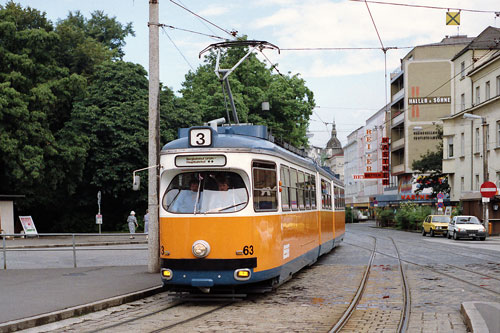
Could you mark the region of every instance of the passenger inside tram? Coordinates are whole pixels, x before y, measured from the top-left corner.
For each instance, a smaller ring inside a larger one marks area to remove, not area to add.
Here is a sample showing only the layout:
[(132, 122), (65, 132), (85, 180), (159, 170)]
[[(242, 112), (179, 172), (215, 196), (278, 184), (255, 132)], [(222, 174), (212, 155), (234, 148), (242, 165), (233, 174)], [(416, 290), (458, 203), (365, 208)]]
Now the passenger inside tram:
[[(215, 172), (186, 173), (177, 175), (172, 181), (164, 198), (164, 206), (167, 211), (173, 213), (221, 213), (234, 212), (243, 209), (248, 201), (248, 194), (244, 182), (238, 174), (231, 172), (213, 171)], [(186, 182), (189, 178), (189, 189)]]

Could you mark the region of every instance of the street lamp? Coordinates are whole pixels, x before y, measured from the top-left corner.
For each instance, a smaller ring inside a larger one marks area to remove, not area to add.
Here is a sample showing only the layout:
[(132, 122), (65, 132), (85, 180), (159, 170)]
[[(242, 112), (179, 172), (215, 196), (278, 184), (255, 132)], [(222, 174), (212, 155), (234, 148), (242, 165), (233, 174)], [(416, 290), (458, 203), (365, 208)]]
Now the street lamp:
[[(473, 121), (476, 119), (482, 119), (483, 145), (483, 183), (487, 182), (489, 177), (488, 172), (487, 144), (487, 125), (486, 118), (481, 116), (467, 113), (464, 113), (463, 116), (464, 119), (469, 119)], [(488, 203), (483, 202), (483, 214), (484, 226), (486, 230), (486, 235), (490, 234), (489, 233), (488, 207)], [(473, 147), (470, 148), (473, 149)]]

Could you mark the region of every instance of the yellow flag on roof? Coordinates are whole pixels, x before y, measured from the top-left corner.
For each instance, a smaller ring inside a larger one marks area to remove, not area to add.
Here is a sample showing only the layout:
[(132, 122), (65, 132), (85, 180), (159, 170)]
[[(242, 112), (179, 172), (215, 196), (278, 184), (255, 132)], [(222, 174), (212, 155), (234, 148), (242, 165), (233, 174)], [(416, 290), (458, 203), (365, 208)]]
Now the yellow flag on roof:
[(446, 12), (446, 25), (460, 25), (460, 12)]

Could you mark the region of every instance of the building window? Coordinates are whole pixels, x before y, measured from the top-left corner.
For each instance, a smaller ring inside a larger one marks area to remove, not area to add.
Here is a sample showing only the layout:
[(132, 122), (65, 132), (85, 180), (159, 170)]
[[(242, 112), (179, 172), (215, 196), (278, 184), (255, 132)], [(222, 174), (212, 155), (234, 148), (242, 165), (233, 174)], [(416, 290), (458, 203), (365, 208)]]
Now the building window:
[(478, 85), (476, 88), (476, 105), (480, 104), (480, 88)]
[(498, 147), (500, 147), (500, 121), (497, 121), (496, 126), (497, 124), (496, 128), (497, 126), (497, 138), (496, 142), (497, 140), (496, 145)]
[(461, 67), (460, 78), (463, 79), (465, 75), (465, 62), (461, 62)]
[(464, 133), (461, 133), (460, 144), (460, 156), (464, 156), (465, 154), (465, 138)]
[(496, 77), (496, 95), (499, 96), (500, 94), (500, 75)]
[(479, 191), (479, 174), (476, 174), (475, 177), (475, 190), (478, 191)]
[(475, 136), (475, 152), (478, 153), (480, 152), (480, 141), (479, 132), (479, 128), (476, 128), (475, 131), (476, 135)]
[(490, 98), (490, 81), (487, 81), (485, 85), (485, 100), (489, 100)]
[(496, 183), (498, 189), (500, 186), (500, 172), (497, 172), (496, 175)]
[(460, 186), (461, 192), (464, 192), (465, 188), (465, 182), (464, 177), (461, 177), (461, 181)]
[(448, 140), (448, 158), (452, 158), (454, 156), (453, 145), (453, 137), (449, 137)]
[(465, 94), (461, 94), (460, 101), (461, 105), (460, 103), (460, 109), (461, 111), (465, 110)]

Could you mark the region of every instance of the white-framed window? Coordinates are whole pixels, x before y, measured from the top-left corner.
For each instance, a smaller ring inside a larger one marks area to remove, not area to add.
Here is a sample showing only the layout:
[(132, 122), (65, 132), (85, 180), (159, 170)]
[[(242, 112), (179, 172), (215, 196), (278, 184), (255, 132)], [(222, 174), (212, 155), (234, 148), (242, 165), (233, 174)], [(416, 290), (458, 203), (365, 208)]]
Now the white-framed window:
[(480, 184), (479, 183), (479, 174), (476, 174), (475, 177), (475, 190), (478, 191), (479, 191)]
[(460, 79), (463, 79), (465, 76), (465, 62), (461, 62), (461, 66)]
[(479, 132), (479, 128), (476, 128), (475, 131), (475, 152), (478, 153), (480, 152), (480, 141)]
[(465, 93), (461, 94), (460, 99), (460, 109), (461, 111), (465, 110), (465, 94), (463, 94)]
[(478, 85), (476, 88), (476, 105), (480, 104), (480, 88)]
[(460, 142), (460, 156), (464, 156), (465, 154), (465, 137), (464, 133), (461, 133)]
[(490, 98), (490, 81), (487, 81), (485, 84), (485, 100), (489, 100)]
[(465, 181), (464, 177), (461, 177), (460, 186), (461, 192), (464, 192), (465, 188)]
[(496, 95), (499, 96), (500, 94), (500, 75), (496, 77)]
[(496, 183), (498, 189), (500, 186), (500, 172), (497, 172), (496, 175)]
[(454, 154), (453, 137), (448, 137), (448, 158), (452, 158), (454, 155)]
[(500, 121), (497, 121), (496, 126), (497, 137), (496, 144), (497, 147), (500, 147)]

